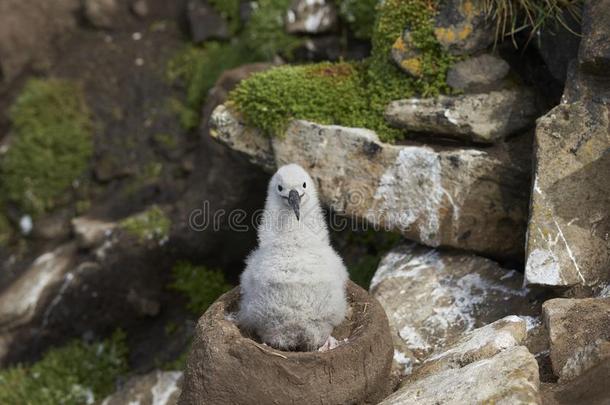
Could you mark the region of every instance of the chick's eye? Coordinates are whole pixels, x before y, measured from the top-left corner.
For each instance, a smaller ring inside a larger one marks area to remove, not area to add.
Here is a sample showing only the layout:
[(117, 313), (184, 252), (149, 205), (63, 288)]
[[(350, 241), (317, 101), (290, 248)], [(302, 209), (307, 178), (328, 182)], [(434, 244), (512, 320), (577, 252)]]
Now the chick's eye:
[(278, 185), (278, 191), (282, 192), (283, 188), (281, 185)]
[(306, 188), (306, 184), (304, 181), (303, 186), (303, 188)]

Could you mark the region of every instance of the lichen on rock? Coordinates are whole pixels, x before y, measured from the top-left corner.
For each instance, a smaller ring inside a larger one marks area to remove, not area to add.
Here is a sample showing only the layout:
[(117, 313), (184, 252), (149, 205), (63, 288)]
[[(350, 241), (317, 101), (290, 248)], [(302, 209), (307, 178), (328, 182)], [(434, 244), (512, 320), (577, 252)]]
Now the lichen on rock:
[(170, 220), (160, 207), (154, 205), (145, 211), (134, 215), (124, 219), (118, 225), (127, 232), (135, 236), (142, 242), (150, 240), (165, 241), (169, 235), (171, 224)]

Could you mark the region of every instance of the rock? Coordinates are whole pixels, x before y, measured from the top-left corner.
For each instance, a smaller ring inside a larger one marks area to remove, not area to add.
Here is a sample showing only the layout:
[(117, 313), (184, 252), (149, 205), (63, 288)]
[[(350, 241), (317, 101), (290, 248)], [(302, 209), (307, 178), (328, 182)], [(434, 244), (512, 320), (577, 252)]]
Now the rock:
[(147, 0), (134, 0), (136, 1), (132, 2), (130, 8), (133, 14), (138, 17), (143, 18), (147, 17), (149, 13), (149, 8)]
[(386, 119), (392, 126), (412, 131), (429, 133), (433, 136), (442, 136), (484, 143), (492, 143), (497, 142), (512, 134), (534, 125), (538, 113), (534, 92), (528, 88), (518, 87), (511, 89), (507, 89), (485, 93), (450, 96), (442, 96), (424, 99), (416, 98), (394, 101), (389, 104), (385, 112)]
[(599, 0), (597, 1), (587, 1), (583, 10), (582, 31), (583, 36), (581, 42), (579, 50), (579, 60), (581, 69), (586, 72), (603, 76), (610, 76), (610, 0)]
[(97, 28), (113, 28), (115, 18), (119, 10), (119, 6), (116, 0), (84, 0), (84, 14), (90, 24)]
[(610, 139), (608, 106), (590, 101), (578, 101), (573, 103), (559, 105), (539, 119), (536, 130), (534, 180), (527, 240), (527, 259), (525, 273), (527, 283), (554, 286), (593, 285), (610, 280), (610, 209), (610, 182), (606, 179), (610, 169), (610, 154), (608, 150)]
[(610, 360), (599, 364), (594, 367), (587, 370), (581, 375), (572, 381), (560, 384), (542, 384), (541, 391), (544, 405), (571, 405), (576, 404), (599, 405), (605, 405), (610, 404), (610, 390), (608, 390), (608, 382), (610, 379)]
[(438, 13), (435, 17), (435, 24), (434, 33), (441, 46), (454, 55), (462, 55), (471, 54), (484, 49), (491, 45), (494, 41), (495, 35), (494, 23), (493, 19), (487, 17), (483, 3), (471, 0), (449, 0), (440, 3)]
[(492, 90), (493, 85), (497, 85), (508, 74), (510, 67), (506, 61), (499, 57), (489, 54), (484, 54), (466, 59), (453, 64), (447, 73), (447, 84), (454, 89), (470, 93), (481, 92)]
[(218, 39), (222, 40), (230, 38), (230, 34), (228, 25), (221, 15), (204, 0), (189, 0), (187, 4), (187, 13), (192, 42), (201, 43), (213, 39)]
[(35, 219), (32, 229), (32, 236), (39, 239), (48, 240), (64, 240), (69, 236), (71, 231), (70, 222), (70, 218), (73, 214), (68, 210), (58, 210), (50, 214)]
[(139, 292), (135, 289), (130, 289), (127, 298), (127, 303), (129, 303), (138, 315), (142, 316), (146, 316), (153, 317), (159, 314), (160, 309), (160, 305), (159, 301), (153, 300), (139, 294)]
[(124, 384), (122, 388), (102, 401), (100, 405), (123, 405), (127, 404), (150, 405), (176, 405), (180, 391), (180, 386), (183, 372), (177, 371), (166, 371), (156, 370), (147, 374), (132, 377)]
[(398, 391), (380, 403), (380, 405), (403, 404), (416, 404), (420, 405), (433, 404), (481, 404), (485, 403), (504, 404), (540, 404), (539, 391), (538, 367), (534, 357), (525, 347), (519, 346), (502, 351), (493, 357), (470, 364), (462, 368), (443, 371), (413, 382), (408, 381), (401, 386)]
[(73, 267), (76, 248), (75, 243), (68, 243), (38, 257), (22, 275), (0, 294), (0, 331), (5, 332), (30, 322), (34, 317), (43, 313), (47, 308), (42, 304), (50, 290), (54, 289), (62, 280), (67, 272)]
[(393, 351), (388, 323), (382, 308), (370, 295), (353, 283), (348, 284), (348, 295), (352, 310), (351, 315), (333, 331), (333, 336), (340, 341), (346, 338), (347, 342), (334, 349), (324, 352), (289, 352), (279, 351), (258, 343), (243, 335), (235, 324), (231, 315), (238, 305), (239, 289), (235, 289), (219, 298), (200, 319), (196, 329), (196, 334), (186, 366), (180, 404), (236, 404), (269, 403), (270, 399), (279, 404), (310, 404), (314, 402), (333, 404), (355, 403), (362, 404), (376, 404), (390, 392), (389, 379)]
[(80, 4), (80, 0), (67, 0), (45, 1), (41, 2), (36, 0), (2, 0), (0, 4), (0, 80), (9, 82), (16, 77), (27, 67), (32, 63), (39, 67), (48, 63), (54, 53), (54, 45), (57, 38), (69, 32), (76, 27), (76, 17)]
[(317, 34), (327, 32), (332, 30), (336, 27), (337, 21), (337, 12), (333, 3), (326, 0), (293, 0), (289, 9), (286, 14), (285, 23), (285, 28), (288, 33), (295, 34)]
[(589, 368), (602, 361), (610, 362), (610, 298), (563, 299), (559, 298), (546, 301), (543, 305), (544, 321), (549, 332), (550, 346), (550, 355), (554, 373), (563, 380), (573, 379)]
[(432, 374), (451, 369), (457, 369), (480, 360), (492, 357), (502, 351), (520, 345), (526, 337), (526, 322), (518, 316), (508, 316), (483, 327), (471, 331), (465, 334), (452, 346), (428, 357), (418, 370), (415, 378), (419, 379)]
[(526, 289), (521, 288), (522, 279), (517, 272), (504, 269), (491, 260), (464, 253), (436, 250), (412, 244), (396, 247), (383, 258), (371, 282), (371, 292), (384, 308), (391, 324), (419, 360), (424, 360), (432, 353), (447, 347), (460, 339), (464, 334), (511, 314), (528, 315), (535, 313), (538, 306)]
[(552, 76), (557, 80), (565, 83), (568, 67), (571, 61), (577, 58), (581, 39), (579, 35), (581, 31), (580, 22), (569, 11), (564, 11), (562, 15), (564, 23), (554, 23), (546, 24), (540, 29), (539, 34), (532, 42), (536, 46), (548, 69)]
[(103, 243), (112, 233), (117, 226), (117, 224), (113, 222), (107, 222), (87, 217), (77, 217), (72, 220), (73, 231), (76, 237), (79, 247), (85, 249), (89, 249), (97, 247)]
[(211, 136), (235, 150), (244, 153), (253, 162), (271, 173), (277, 165), (293, 162), (304, 166), (316, 181), (322, 202), (340, 214), (360, 220), (365, 219), (372, 225), (401, 232), (408, 238), (432, 246), (453, 246), (499, 257), (520, 257), (524, 242), (521, 231), (525, 226), (529, 163), (527, 138), (517, 137), (508, 143), (484, 150), (464, 147), (435, 149), (422, 144), (396, 145), (381, 143), (374, 132), (363, 129), (321, 125), (296, 119), (290, 123), (283, 137), (269, 138), (256, 129), (247, 127), (239, 115), (226, 107), (218, 106), (211, 118)]

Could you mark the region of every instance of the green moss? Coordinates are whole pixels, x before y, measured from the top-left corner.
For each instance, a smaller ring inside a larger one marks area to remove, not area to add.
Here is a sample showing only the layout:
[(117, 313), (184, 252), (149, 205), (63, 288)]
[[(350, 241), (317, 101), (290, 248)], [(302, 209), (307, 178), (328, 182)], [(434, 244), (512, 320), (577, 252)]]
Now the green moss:
[(172, 272), (174, 280), (170, 287), (175, 290), (180, 292), (185, 295), (188, 300), (187, 308), (197, 316), (201, 315), (217, 298), (233, 287), (226, 281), (222, 272), (218, 270), (210, 270), (203, 266), (196, 266), (186, 262), (179, 262), (173, 267)]
[[(432, 21), (434, 12), (425, 0), (410, 1), (386, 0), (379, 7), (372, 40), (373, 46), (372, 56), (363, 62), (355, 63), (325, 63), (303, 66), (285, 66), (257, 74), (242, 82), (230, 95), (230, 99), (242, 113), (249, 123), (262, 129), (270, 136), (281, 135), (290, 119), (308, 119), (319, 123), (368, 128), (376, 131), (383, 141), (393, 141), (404, 137), (404, 133), (388, 126), (383, 116), (385, 108), (390, 101), (416, 95), (431, 96), (450, 91), (445, 81), (447, 71), (453, 59), (441, 49), (434, 36)], [(393, 43), (401, 34), (405, 26), (409, 26), (413, 32), (414, 42), (422, 54), (422, 77), (418, 79), (412, 78), (398, 68), (391, 59), (390, 51)]]
[(376, 8), (379, 1), (377, 0), (338, 0), (339, 14), (343, 20), (347, 22), (351, 30), (354, 34), (356, 38), (363, 39), (370, 39), (372, 35), (375, 22)]
[(53, 79), (42, 80), (32, 79), (26, 85), (10, 109), (9, 114), (14, 134), (14, 138), (9, 150), (0, 164), (1, 184), (4, 197), (15, 203), (25, 212), (35, 215), (53, 209), (60, 201), (66, 190), (86, 169), (92, 152), (91, 123), (81, 87), (74, 83), (65, 80)]
[(168, 238), (171, 225), (171, 221), (159, 207), (155, 205), (147, 210), (127, 218), (120, 222), (120, 227), (129, 233), (137, 237), (142, 242), (150, 240), (162, 240)]
[(91, 403), (91, 400), (101, 400), (113, 391), (116, 379), (127, 371), (127, 350), (124, 333), (118, 331), (110, 339), (94, 344), (86, 344), (80, 341), (75, 341), (63, 347), (49, 350), (40, 361), (30, 366), (16, 366), (0, 371), (0, 404), (45, 405), (63, 404), (67, 405)]
[(348, 243), (365, 251), (366, 253), (362, 255), (355, 255), (356, 259), (352, 262), (348, 264), (348, 270), (351, 280), (365, 289), (369, 288), (371, 280), (377, 269), (382, 256), (390, 250), (402, 237), (398, 233), (382, 232), (377, 232), (373, 230), (359, 232), (353, 232), (348, 239)]
[(241, 26), (240, 17), (240, 4), (241, 0), (208, 0), (209, 4), (220, 13), (223, 18), (227, 21), (230, 31), (234, 34), (238, 32)]

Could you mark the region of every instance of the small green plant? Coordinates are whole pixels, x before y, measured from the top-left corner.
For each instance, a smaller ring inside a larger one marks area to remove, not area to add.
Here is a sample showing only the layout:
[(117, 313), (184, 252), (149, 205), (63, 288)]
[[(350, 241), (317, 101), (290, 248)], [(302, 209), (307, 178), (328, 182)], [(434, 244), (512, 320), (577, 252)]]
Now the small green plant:
[(150, 240), (162, 240), (168, 238), (171, 225), (171, 221), (161, 209), (158, 206), (154, 205), (147, 210), (124, 219), (120, 223), (120, 227), (129, 233), (137, 237), (142, 243)]
[(229, 26), (230, 30), (232, 34), (236, 34), (241, 27), (240, 14), (240, 4), (241, 0), (208, 0), (209, 4), (226, 20)]
[(0, 165), (0, 178), (3, 197), (16, 204), (25, 212), (35, 215), (51, 210), (59, 203), (67, 188), (82, 175), (88, 165), (92, 152), (91, 123), (82, 88), (73, 82), (57, 79), (33, 79), (28, 81), (14, 103), (9, 110), (9, 115), (12, 125), (14, 139)]
[(203, 266), (197, 266), (187, 262), (179, 262), (173, 267), (172, 272), (174, 281), (169, 287), (185, 295), (188, 300), (187, 308), (195, 315), (199, 316), (221, 295), (233, 287), (226, 281), (223, 273), (218, 270), (210, 270)]
[(47, 405), (79, 405), (89, 403), (93, 403), (102, 399), (113, 391), (118, 377), (127, 372), (127, 354), (128, 350), (125, 341), (125, 334), (118, 330), (108, 339), (99, 343), (87, 344), (80, 341), (74, 341), (62, 347), (49, 350), (40, 361), (28, 366), (20, 365), (8, 368), (0, 371), (0, 404)]

